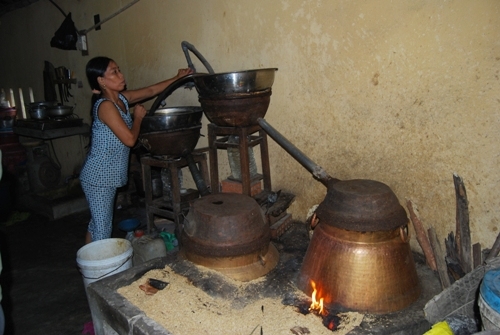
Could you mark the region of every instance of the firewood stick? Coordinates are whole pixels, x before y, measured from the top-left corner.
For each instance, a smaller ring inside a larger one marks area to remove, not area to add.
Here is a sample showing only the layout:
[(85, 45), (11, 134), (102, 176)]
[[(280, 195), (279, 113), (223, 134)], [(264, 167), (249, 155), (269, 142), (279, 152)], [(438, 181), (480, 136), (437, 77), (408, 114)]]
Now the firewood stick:
[(472, 263), (471, 238), (469, 222), (469, 218), (468, 201), (465, 186), (461, 177), (454, 173), (453, 177), (456, 196), (456, 235), (457, 249), (460, 259), (461, 266), (465, 273), (472, 271)]
[(500, 234), (498, 234), (494, 243), (485, 261), (488, 261), (492, 259), (497, 256), (500, 251)]
[(472, 245), (473, 257), (473, 269), (477, 268), (478, 266), (482, 264), (482, 256), (481, 247), (480, 243), (476, 243)]
[(413, 207), (411, 200), (407, 200), (407, 206), (410, 213), (410, 218), (414, 226), (417, 240), (422, 249), (428, 265), (433, 271), (437, 271), (437, 266), (435, 256), (433, 252), (432, 248), (422, 223), (415, 213)]
[(435, 231), (433, 227), (428, 229), (429, 240), (432, 247), (434, 253), (439, 276), (441, 283), (443, 289), (445, 289), (451, 285), (450, 279), (448, 275), (448, 270), (445, 261), (441, 246), (439, 242)]

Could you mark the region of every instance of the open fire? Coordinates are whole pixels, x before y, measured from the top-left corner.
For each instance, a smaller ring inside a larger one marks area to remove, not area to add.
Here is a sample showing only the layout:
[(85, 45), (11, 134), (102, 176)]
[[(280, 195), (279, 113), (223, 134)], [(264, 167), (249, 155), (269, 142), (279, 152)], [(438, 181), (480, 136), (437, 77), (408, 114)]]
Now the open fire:
[(305, 315), (311, 313), (313, 313), (321, 317), (323, 325), (330, 330), (333, 331), (337, 330), (340, 323), (340, 318), (338, 315), (331, 313), (325, 308), (324, 303), (324, 298), (319, 296), (320, 294), (316, 286), (316, 284), (312, 279), (310, 282), (313, 290), (311, 296), (311, 303), (308, 308), (304, 308), (299, 306), (299, 312)]

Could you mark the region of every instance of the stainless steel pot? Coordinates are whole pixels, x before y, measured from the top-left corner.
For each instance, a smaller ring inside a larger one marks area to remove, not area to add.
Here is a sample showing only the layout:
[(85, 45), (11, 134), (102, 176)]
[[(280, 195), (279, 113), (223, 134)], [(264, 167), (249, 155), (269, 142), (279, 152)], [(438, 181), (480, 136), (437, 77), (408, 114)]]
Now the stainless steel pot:
[(57, 106), (57, 101), (40, 101), (38, 102), (33, 102), (28, 105), (28, 108), (31, 109), (39, 107), (48, 107)]
[(171, 107), (158, 109), (154, 115), (144, 117), (144, 118), (141, 124), (141, 133), (145, 133), (161, 131), (169, 131), (182, 128), (187, 128), (201, 124), (201, 120), (203, 113), (201, 107), (193, 106), (188, 106), (184, 107)]
[(171, 107), (158, 109), (154, 115), (149, 115), (145, 116), (141, 124), (141, 129), (139, 139), (140, 143), (153, 155), (165, 155), (180, 156), (191, 152), (195, 147), (200, 136), (201, 120), (203, 113), (201, 107), (191, 106), (183, 107)]
[(30, 117), (33, 119), (40, 120), (48, 118), (48, 114), (47, 109), (45, 106), (37, 106), (39, 107), (34, 107), (29, 110)]
[(243, 93), (252, 93), (270, 89), (274, 83), (275, 73), (278, 69), (276, 68), (265, 68), (263, 69), (257, 69), (232, 72), (208, 74), (204, 75), (198, 74), (192, 77), (196, 88), (201, 98)]

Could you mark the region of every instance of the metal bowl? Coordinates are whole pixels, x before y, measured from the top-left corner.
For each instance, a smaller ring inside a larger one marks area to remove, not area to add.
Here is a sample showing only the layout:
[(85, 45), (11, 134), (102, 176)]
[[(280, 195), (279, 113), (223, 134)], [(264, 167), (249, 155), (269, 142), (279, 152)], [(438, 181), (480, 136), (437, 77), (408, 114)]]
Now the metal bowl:
[(147, 133), (161, 131), (171, 131), (176, 129), (193, 127), (192, 126), (200, 125), (203, 114), (202, 108), (197, 106), (187, 106), (183, 107), (170, 107), (157, 109), (154, 115), (144, 117), (144, 118), (141, 124), (141, 133)]
[(201, 97), (209, 97), (240, 93), (250, 93), (265, 90), (271, 88), (274, 82), (275, 72), (279, 69), (275, 68), (267, 68), (263, 69), (258, 69), (233, 72), (199, 75), (201, 74), (194, 75), (193, 78), (197, 91)]

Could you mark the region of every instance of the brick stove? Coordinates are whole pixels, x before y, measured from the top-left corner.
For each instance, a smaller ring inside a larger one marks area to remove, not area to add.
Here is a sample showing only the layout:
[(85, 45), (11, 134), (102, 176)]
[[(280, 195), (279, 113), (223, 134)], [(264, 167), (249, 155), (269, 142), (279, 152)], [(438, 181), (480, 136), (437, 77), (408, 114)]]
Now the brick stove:
[[(98, 327), (97, 335), (131, 334), (135, 335), (160, 334), (173, 334), (146, 315), (117, 292), (119, 288), (126, 286), (143, 277), (145, 273), (153, 269), (160, 269), (168, 265), (177, 273), (189, 279), (192, 285), (204, 290), (209, 295), (222, 299), (234, 300), (235, 289), (231, 281), (226, 279), (223, 275), (215, 274), (207, 277), (206, 273), (202, 274), (198, 268), (190, 262), (180, 259), (177, 253), (173, 253), (164, 258), (159, 258), (90, 284), (87, 289), (90, 307), (94, 317), (102, 322)], [(309, 243), (309, 235), (305, 225), (299, 222), (295, 222), (277, 241), (273, 241), (280, 254), (279, 264), (262, 279), (250, 284), (246, 289), (248, 293), (240, 303), (245, 304), (257, 299), (270, 298), (277, 299), (288, 304), (294, 300), (296, 280), (305, 252)], [(425, 263), (422, 255), (415, 255), (418, 275), (422, 286), (422, 294), (418, 300), (403, 310), (392, 313), (380, 315), (365, 315), (364, 321), (348, 334), (394, 335), (398, 334), (413, 335), (420, 335), (429, 329), (430, 325), (424, 317), (423, 307), (427, 301), (441, 291), (439, 280)]]

